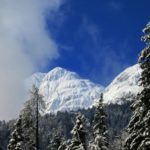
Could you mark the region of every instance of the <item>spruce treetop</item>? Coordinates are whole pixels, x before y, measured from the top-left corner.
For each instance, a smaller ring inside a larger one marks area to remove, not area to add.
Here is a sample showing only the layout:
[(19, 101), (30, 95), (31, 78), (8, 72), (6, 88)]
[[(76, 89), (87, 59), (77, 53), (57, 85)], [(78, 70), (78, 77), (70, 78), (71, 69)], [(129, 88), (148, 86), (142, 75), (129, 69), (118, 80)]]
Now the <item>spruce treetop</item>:
[[(146, 46), (142, 51), (139, 58), (139, 63), (141, 64), (145, 63), (150, 62), (150, 21), (143, 30), (144, 35), (143, 35), (141, 39), (144, 43), (145, 41)], [(142, 66), (141, 67), (143, 70)]]
[(146, 46), (141, 52), (139, 58), (139, 64), (142, 70), (140, 81), (142, 83), (139, 85), (143, 87), (142, 91), (138, 94), (136, 100), (133, 104), (132, 107), (133, 111), (133, 115), (128, 126), (128, 132), (129, 134), (126, 140), (124, 148), (126, 150), (149, 150), (150, 148), (150, 21), (143, 30), (144, 34), (141, 39), (145, 42)]

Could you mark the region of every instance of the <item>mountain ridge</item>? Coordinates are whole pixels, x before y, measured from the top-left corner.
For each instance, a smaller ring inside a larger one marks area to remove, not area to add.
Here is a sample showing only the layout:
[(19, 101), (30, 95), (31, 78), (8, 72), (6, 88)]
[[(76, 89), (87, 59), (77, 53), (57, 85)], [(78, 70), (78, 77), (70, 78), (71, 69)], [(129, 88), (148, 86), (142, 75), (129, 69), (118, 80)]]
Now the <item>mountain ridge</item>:
[(137, 95), (142, 89), (139, 85), (139, 81), (141, 72), (141, 70), (138, 64), (129, 67), (125, 69), (125, 70), (115, 77), (115, 79), (105, 88), (104, 93), (104, 97), (105, 103), (120, 103), (120, 105), (123, 101), (121, 100), (125, 99), (130, 101), (134, 98), (133, 97)]
[(52, 70), (46, 74), (41, 74), (38, 76), (39, 74), (33, 74), (28, 80), (27, 78), (27, 83), (30, 88), (34, 83), (39, 89), (39, 93), (43, 95), (46, 103), (46, 108), (45, 113), (55, 113), (59, 111), (67, 111), (80, 109), (84, 108), (88, 108), (93, 105), (93, 101), (95, 101), (103, 90), (102, 86), (98, 84), (94, 84), (94, 83), (87, 79), (82, 79), (78, 74), (59, 67), (57, 67)]
[(26, 82), (29, 88), (34, 84), (39, 88), (39, 93), (43, 95), (46, 105), (45, 114), (48, 113), (56, 113), (59, 111), (69, 111), (76, 110), (84, 108), (85, 109), (89, 108), (96, 104), (96, 103), (99, 98), (101, 93), (103, 92), (104, 94), (104, 102), (105, 104), (116, 103), (121, 104), (125, 100), (132, 100), (133, 98), (141, 89), (138, 85), (138, 83), (140, 76), (141, 70), (137, 64), (135, 65), (130, 67), (121, 72), (105, 89), (102, 85), (94, 83), (87, 79), (82, 79), (77, 73), (69, 71), (66, 69), (59, 67), (57, 67), (53, 69), (47, 73), (35, 73), (30, 77), (28, 78)]

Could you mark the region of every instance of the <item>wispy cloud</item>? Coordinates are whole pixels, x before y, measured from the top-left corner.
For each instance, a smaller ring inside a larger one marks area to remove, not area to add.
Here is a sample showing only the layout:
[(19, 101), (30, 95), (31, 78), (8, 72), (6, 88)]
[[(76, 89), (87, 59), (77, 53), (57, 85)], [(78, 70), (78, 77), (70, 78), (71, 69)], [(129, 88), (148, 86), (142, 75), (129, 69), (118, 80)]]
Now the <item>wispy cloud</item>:
[(48, 13), (52, 15), (58, 13), (59, 8), (63, 2), (62, 0), (10, 0), (0, 0), (0, 69), (1, 67), (0, 76), (0, 119), (7, 119), (15, 116), (23, 102), (24, 98), (23, 99), (24, 90), (22, 86), (25, 78), (38, 68), (42, 67), (48, 62), (46, 61), (51, 61), (59, 57), (59, 52), (57, 44), (53, 39), (51, 34), (47, 32), (46, 27), (45, 17)]
[[(90, 70), (89, 75), (93, 80), (94, 81), (107, 85), (115, 76), (128, 66), (130, 65), (130, 61), (128, 59), (128, 55), (130, 54), (131, 50), (128, 40), (124, 39), (118, 42), (117, 39), (113, 39), (105, 35), (102, 29), (95, 24), (89, 19), (85, 17), (84, 17), (82, 21), (80, 31), (79, 29), (80, 38), (83, 39), (83, 43), (84, 47), (83, 48), (88, 56), (90, 60), (91, 64), (91, 66), (89, 62), (83, 58), (81, 58), (82, 69), (86, 72)], [(126, 53), (123, 52), (126, 51)]]

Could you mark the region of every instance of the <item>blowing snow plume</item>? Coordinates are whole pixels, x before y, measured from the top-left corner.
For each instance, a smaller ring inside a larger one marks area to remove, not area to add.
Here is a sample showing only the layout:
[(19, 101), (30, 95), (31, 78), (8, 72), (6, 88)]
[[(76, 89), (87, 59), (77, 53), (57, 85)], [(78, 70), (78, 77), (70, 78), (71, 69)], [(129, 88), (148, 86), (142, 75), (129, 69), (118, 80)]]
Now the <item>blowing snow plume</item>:
[(51, 60), (56, 58), (59, 56), (58, 52), (57, 45), (52, 39), (46, 30), (46, 25), (45, 18), (46, 14), (56, 13), (61, 5), (61, 0), (0, 0), (0, 70), (1, 68), (0, 75), (0, 120), (5, 119), (9, 119), (17, 115), (22, 105), (24, 100), (24, 96), (25, 92), (24, 93), (23, 83), (26, 77), (27, 77), (35, 70), (45, 64), (47, 60)]

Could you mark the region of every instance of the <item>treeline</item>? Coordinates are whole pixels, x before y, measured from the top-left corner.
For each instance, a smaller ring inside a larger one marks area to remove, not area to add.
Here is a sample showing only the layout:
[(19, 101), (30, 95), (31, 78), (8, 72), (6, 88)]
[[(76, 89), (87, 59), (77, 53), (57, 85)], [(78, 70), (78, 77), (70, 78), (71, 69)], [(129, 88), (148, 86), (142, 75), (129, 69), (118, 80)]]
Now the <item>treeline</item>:
[[(91, 109), (82, 109), (77, 112), (78, 111), (66, 112), (58, 112), (56, 115), (52, 114), (46, 114), (46, 115), (39, 118), (39, 140), (40, 150), (46, 150), (51, 140), (55, 137), (56, 131), (66, 139), (64, 140), (71, 139), (72, 135), (71, 136), (71, 131), (73, 128), (75, 121), (76, 116), (78, 112), (80, 112), (85, 115), (85, 116), (89, 121), (91, 125), (94, 118), (95, 107)], [(131, 110), (129, 106), (130, 106), (131, 102), (126, 102), (121, 105), (117, 104), (110, 104), (105, 106), (104, 108), (106, 112), (107, 116), (107, 120), (106, 120), (108, 127), (109, 132), (111, 136), (111, 143), (115, 143), (118, 145), (121, 143), (120, 138), (121, 140), (121, 135), (123, 130), (127, 125), (130, 119), (131, 114)], [(3, 121), (0, 121), (0, 146), (2, 150), (6, 150), (10, 137), (10, 135), (14, 129), (14, 126), (15, 120), (7, 122)]]

